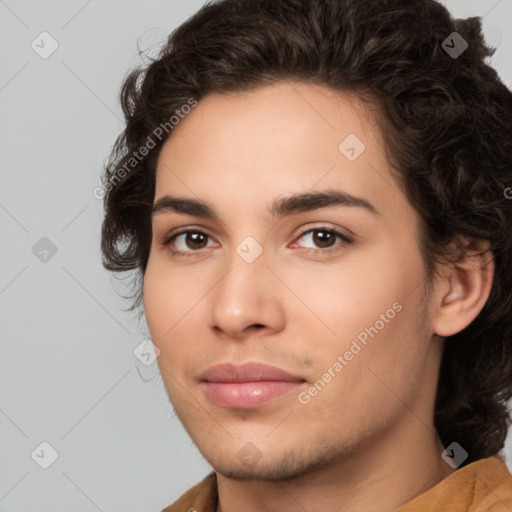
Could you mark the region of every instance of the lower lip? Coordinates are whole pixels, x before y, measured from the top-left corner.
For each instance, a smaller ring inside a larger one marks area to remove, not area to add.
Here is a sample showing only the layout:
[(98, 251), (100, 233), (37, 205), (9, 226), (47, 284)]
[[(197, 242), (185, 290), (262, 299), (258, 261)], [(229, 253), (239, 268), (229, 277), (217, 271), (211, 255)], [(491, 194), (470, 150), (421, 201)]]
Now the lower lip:
[(207, 396), (215, 403), (223, 407), (242, 409), (250, 409), (268, 402), (277, 397), (295, 390), (303, 384), (303, 382), (277, 381), (255, 381), (253, 382), (242, 382), (238, 383), (230, 382), (203, 382), (202, 385)]

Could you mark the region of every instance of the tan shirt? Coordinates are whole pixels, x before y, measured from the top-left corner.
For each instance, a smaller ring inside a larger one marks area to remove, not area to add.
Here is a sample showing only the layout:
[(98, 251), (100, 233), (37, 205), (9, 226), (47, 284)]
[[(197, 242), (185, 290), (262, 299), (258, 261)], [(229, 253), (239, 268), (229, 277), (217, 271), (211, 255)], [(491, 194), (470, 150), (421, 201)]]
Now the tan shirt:
[[(508, 470), (502, 459), (498, 456), (479, 460), (461, 468), (425, 492), (398, 508), (395, 512), (512, 512), (512, 475)], [(216, 512), (218, 500), (216, 472), (212, 472), (199, 483), (190, 489), (173, 504), (165, 508), (162, 512)]]

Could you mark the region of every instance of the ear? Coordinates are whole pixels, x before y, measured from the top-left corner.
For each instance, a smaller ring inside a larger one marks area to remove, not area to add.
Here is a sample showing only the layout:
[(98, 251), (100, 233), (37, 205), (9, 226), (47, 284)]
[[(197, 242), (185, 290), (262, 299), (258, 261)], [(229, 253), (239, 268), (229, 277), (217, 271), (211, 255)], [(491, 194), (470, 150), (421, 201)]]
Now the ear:
[(451, 336), (461, 331), (475, 319), (483, 308), (490, 294), (494, 275), (494, 257), (490, 250), (488, 241), (478, 241), (462, 238), (466, 248), (466, 253), (463, 258), (455, 263), (443, 263), (440, 272), (440, 278), (436, 284), (435, 301), (432, 320), (434, 333), (442, 337)]

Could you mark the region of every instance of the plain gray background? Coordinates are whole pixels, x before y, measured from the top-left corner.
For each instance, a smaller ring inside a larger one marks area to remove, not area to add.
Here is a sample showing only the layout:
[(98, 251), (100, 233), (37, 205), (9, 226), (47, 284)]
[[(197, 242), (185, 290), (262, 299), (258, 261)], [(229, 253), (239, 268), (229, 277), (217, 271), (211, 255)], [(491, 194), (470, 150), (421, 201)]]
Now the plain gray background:
[[(134, 350), (147, 336), (146, 325), (122, 310), (128, 305), (117, 295), (124, 288), (102, 268), (99, 245), (103, 203), (94, 197), (102, 166), (117, 135), (124, 128), (117, 95), (125, 72), (141, 62), (136, 43), (151, 56), (168, 33), (195, 12), (204, 2), (199, 0), (102, 1), (96, 0), (52, 1), (0, 0), (1, 64), (0, 68), (1, 142), (0, 224), (1, 228), (0, 273), (1, 350), (0, 361), (0, 512), (33, 512), (96, 511), (153, 512), (167, 506), (211, 471), (173, 414), (156, 365), (145, 366), (134, 356)], [(510, 89), (512, 85), (512, 0), (451, 0), (444, 3), (457, 17), (482, 16), (487, 42), (498, 48), (491, 62)], [(45, 59), (30, 46), (35, 39), (39, 52), (49, 51), (53, 41), (40, 33), (48, 32), (59, 47)], [(512, 443), (509, 435), (506, 451), (508, 467), (512, 469)], [(42, 466), (52, 461), (52, 447), (59, 456), (46, 470)]]

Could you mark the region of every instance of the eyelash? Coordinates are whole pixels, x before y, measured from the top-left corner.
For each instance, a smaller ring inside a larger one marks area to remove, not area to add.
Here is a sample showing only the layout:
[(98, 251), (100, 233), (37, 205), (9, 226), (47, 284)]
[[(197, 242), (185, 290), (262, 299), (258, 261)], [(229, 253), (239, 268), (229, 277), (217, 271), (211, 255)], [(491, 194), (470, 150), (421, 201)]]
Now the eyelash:
[[(317, 232), (323, 232), (328, 233), (340, 238), (342, 241), (342, 245), (348, 245), (353, 243), (353, 239), (342, 233), (334, 229), (325, 227), (320, 227), (316, 228), (310, 228), (300, 233), (297, 238), (298, 240), (307, 234)], [(181, 235), (191, 233), (204, 235), (208, 237), (210, 236), (198, 229), (188, 228), (178, 232), (172, 233), (163, 241), (162, 246), (166, 247), (170, 246), (174, 239)], [(202, 250), (181, 251), (170, 249), (171, 255), (176, 256), (194, 257), (201, 254)], [(312, 253), (319, 254), (317, 253), (328, 254), (340, 249), (337, 249), (336, 245), (325, 249), (317, 248), (319, 249), (305, 248), (304, 247), (306, 254)]]

